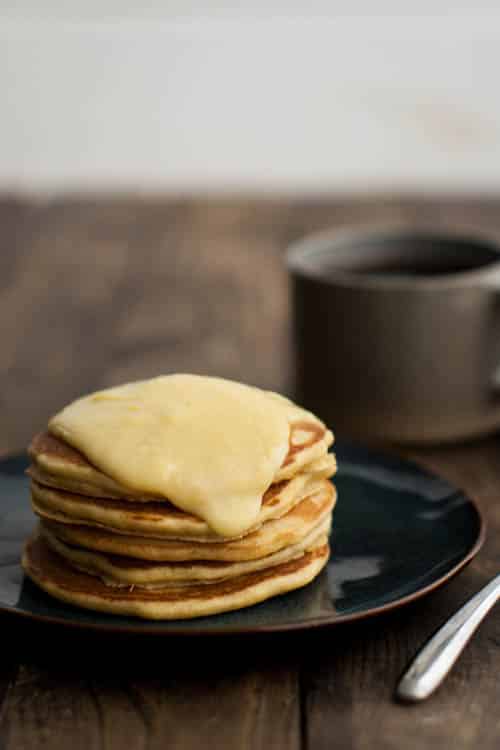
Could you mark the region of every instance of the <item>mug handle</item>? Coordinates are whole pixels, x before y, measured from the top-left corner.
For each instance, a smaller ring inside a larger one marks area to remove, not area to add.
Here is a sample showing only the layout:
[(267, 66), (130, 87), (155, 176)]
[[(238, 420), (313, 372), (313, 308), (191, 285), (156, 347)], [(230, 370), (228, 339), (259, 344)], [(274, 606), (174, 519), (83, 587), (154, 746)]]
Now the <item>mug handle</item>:
[[(500, 329), (500, 270), (491, 275), (484, 284), (487, 290), (489, 290), (493, 298), (493, 303), (498, 309), (495, 310), (495, 318), (498, 329)], [(494, 395), (500, 397), (500, 360), (490, 376), (490, 388)], [(498, 335), (500, 338), (500, 330), (498, 330)]]

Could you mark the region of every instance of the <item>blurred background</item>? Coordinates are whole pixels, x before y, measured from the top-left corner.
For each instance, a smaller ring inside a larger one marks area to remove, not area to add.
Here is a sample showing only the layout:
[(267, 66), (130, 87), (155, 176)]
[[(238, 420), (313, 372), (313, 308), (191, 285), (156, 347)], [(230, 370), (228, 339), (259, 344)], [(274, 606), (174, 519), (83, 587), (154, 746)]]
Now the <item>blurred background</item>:
[(500, 6), (490, 0), (421, 0), (418, 4), (393, 0), (332, 0), (245, 2), (222, 0), (151, 0), (146, 4), (123, 0), (91, 0), (81, 5), (57, 0), (1, 0), (0, 83), (2, 94), (0, 181), (5, 188), (33, 191), (139, 189), (171, 192), (252, 190), (267, 192), (405, 190), (497, 190), (500, 180), (500, 105), (497, 94), (500, 63)]
[(124, 0), (91, 0), (78, 6), (57, 0), (0, 0), (0, 299), (3, 433), (0, 450), (21, 448), (54, 410), (81, 392), (117, 382), (177, 370), (213, 373), (288, 392), (293, 389), (287, 286), (282, 254), (290, 241), (311, 231), (328, 227), (378, 222), (473, 227), (493, 233), (500, 231), (500, 101), (497, 95), (500, 64), (500, 7), (488, 1), (422, 0), (419, 4), (381, 0), (375, 5), (367, 0), (235, 2), (208, 0), (169, 0), (139, 4)]

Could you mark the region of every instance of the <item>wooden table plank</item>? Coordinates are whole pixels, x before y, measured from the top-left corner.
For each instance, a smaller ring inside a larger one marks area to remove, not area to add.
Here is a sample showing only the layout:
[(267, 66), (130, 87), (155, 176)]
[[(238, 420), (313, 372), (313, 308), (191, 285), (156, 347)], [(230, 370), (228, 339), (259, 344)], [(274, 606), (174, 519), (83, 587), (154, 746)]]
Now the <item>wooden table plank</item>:
[[(60, 634), (56, 640), (50, 630), (44, 627), (43, 654), (39, 645), (28, 650), (28, 661), (22, 665), (8, 692), (3, 712), (2, 736), (6, 750), (22, 748), (51, 748), (64, 750), (71, 745), (72, 732), (79, 733), (76, 747), (99, 748), (181, 748), (187, 750), (200, 747), (200, 739), (206, 747), (241, 748), (269, 747), (285, 750), (297, 750), (300, 746), (300, 706), (296, 664), (287, 652), (268, 653), (270, 641), (259, 639), (252, 643), (242, 640), (208, 642), (202, 639), (170, 640), (159, 638), (87, 637), (83, 634)], [(35, 627), (25, 631), (35, 633)]]
[[(0, 451), (20, 450), (56, 409), (80, 393), (113, 383), (175, 370), (214, 373), (289, 392), (293, 384), (288, 328), (288, 297), (283, 252), (288, 242), (308, 232), (336, 226), (394, 222), (415, 225), (469, 226), (500, 236), (500, 200), (416, 200), (382, 197), (378, 199), (292, 200), (149, 200), (134, 198), (39, 201), (0, 200), (0, 299), (2, 388), (0, 394), (3, 422)], [(480, 500), (489, 524), (488, 540), (479, 558), (444, 590), (389, 616), (311, 636), (271, 639), (252, 647), (248, 641), (218, 653), (213, 644), (181, 646), (130, 643), (96, 642), (80, 634), (65, 645), (58, 631), (21, 628), (9, 621), (3, 624), (9, 649), (0, 666), (0, 690), (10, 684), (2, 709), (2, 743), (11, 750), (29, 747), (178, 747), (183, 750), (201, 746), (299, 748), (499, 747), (500, 727), (493, 707), (499, 702), (500, 684), (496, 677), (500, 638), (500, 614), (494, 611), (483, 625), (447, 682), (428, 703), (414, 707), (393, 704), (392, 694), (396, 678), (416, 648), (456, 608), (500, 568), (500, 439), (493, 438), (471, 444), (414, 452), (413, 457), (465, 489)]]

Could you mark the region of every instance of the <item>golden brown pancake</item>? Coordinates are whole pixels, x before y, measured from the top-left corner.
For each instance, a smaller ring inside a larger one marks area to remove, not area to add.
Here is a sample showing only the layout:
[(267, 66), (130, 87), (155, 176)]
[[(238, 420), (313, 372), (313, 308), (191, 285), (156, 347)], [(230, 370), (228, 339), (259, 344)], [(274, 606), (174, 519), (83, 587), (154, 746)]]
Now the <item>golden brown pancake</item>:
[(98, 576), (107, 584), (113, 586), (125, 586), (138, 585), (146, 588), (171, 585), (181, 585), (212, 582), (247, 574), (254, 571), (266, 569), (301, 556), (321, 539), (324, 544), (328, 538), (330, 523), (330, 516), (295, 545), (291, 545), (261, 559), (239, 562), (204, 561), (157, 563), (120, 556), (107, 554), (67, 544), (58, 538), (48, 527), (40, 526), (40, 534), (48, 545), (72, 566), (87, 573)]
[(282, 396), (218, 378), (179, 373), (131, 383), (83, 396), (61, 410), (49, 421), (48, 431), (35, 436), (29, 450), (32, 506), (40, 521), (37, 533), (27, 542), (22, 562), (27, 575), (44, 590), (63, 601), (91, 609), (155, 619), (191, 618), (242, 608), (309, 583), (329, 560), (328, 538), (337, 491), (329, 480), (336, 471), (335, 457), (328, 452), (334, 436), (318, 418)]
[[(216, 541), (225, 541), (227, 537), (220, 537), (201, 519), (178, 509), (170, 503), (147, 502), (135, 503), (129, 500), (90, 497), (51, 488), (32, 480), (31, 489), (33, 509), (41, 516), (66, 523), (95, 526), (117, 533), (122, 533), (153, 538), (165, 538), (201, 541), (212, 539)], [(300, 474), (292, 479), (273, 484), (264, 495), (257, 522), (248, 531), (255, 530), (269, 520), (281, 517), (305, 497), (313, 492), (321, 480), (321, 462), (317, 474)], [(331, 472), (328, 468), (323, 474)]]
[[(84, 495), (102, 497), (127, 499), (146, 502), (156, 501), (165, 502), (165, 498), (138, 492), (125, 487), (106, 475), (91, 464), (84, 455), (61, 440), (46, 432), (36, 436), (28, 449), (34, 464), (29, 471), (32, 477), (41, 484)], [(307, 465), (319, 459), (324, 460), (326, 452), (333, 441), (333, 434), (314, 422), (297, 422), (291, 425), (288, 453), (280, 469), (275, 477), (273, 482), (279, 482), (292, 477), (306, 469)], [(330, 458), (330, 477), (335, 470), (335, 465)]]
[(37, 511), (44, 525), (60, 539), (72, 545), (102, 552), (151, 561), (172, 561), (177, 562), (197, 560), (215, 560), (233, 562), (262, 558), (290, 545), (299, 543), (301, 539), (329, 516), (335, 504), (336, 496), (335, 487), (327, 480), (322, 479), (316, 492), (305, 498), (282, 517), (265, 523), (257, 530), (241, 538), (225, 541), (198, 542), (178, 540), (162, 540), (124, 534), (116, 534), (100, 528), (68, 524), (49, 519), (42, 510)]
[(154, 590), (135, 587), (127, 589), (108, 586), (98, 578), (72, 568), (39, 537), (35, 536), (27, 542), (22, 562), (25, 572), (35, 583), (52, 596), (65, 602), (88, 609), (150, 619), (186, 619), (243, 608), (277, 595), (307, 585), (320, 571), (328, 561), (329, 549), (328, 544), (321, 544), (295, 559), (267, 569), (219, 582), (185, 586), (172, 586)]

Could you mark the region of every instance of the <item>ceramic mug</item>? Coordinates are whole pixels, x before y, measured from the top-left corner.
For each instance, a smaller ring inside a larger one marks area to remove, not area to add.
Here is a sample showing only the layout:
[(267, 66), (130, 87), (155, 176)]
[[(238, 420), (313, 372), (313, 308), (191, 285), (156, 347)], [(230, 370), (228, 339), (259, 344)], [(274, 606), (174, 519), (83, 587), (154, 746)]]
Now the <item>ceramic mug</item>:
[(463, 439), (485, 434), (500, 426), (500, 392), (495, 379), (500, 363), (500, 249), (493, 241), (450, 233), (379, 229), (371, 231), (346, 231), (322, 233), (297, 242), (289, 249), (287, 260), (292, 282), (292, 302), (295, 343), (296, 399), (318, 414), (340, 434), (371, 441), (436, 442)]

